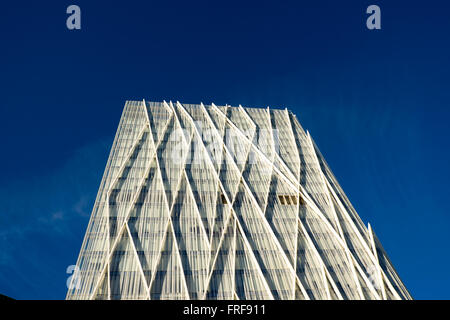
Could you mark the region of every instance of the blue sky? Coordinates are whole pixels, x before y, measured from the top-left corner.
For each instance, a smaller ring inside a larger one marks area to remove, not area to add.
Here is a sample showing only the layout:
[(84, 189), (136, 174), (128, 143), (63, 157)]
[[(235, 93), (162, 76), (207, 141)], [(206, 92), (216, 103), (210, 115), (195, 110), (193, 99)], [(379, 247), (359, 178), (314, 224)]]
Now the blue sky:
[[(128, 1), (119, 3), (102, 1), (18, 1), (2, 4), (0, 11), (0, 134), (2, 141), (0, 188), (0, 293), (19, 299), (64, 299), (66, 291), (66, 267), (75, 263), (125, 100), (177, 100), (187, 103), (212, 103), (263, 107), (290, 108), (315, 140), (344, 190), (365, 223), (370, 222), (407, 287), (415, 299), (449, 299), (450, 275), (448, 271), (450, 234), (449, 177), (450, 55), (448, 5), (443, 1), (263, 1), (254, 3), (239, 1)], [(81, 31), (69, 31), (66, 27), (66, 7), (72, 4), (80, 5), (82, 14)], [(365, 27), (366, 9), (372, 3), (381, 7), (381, 30), (370, 31)]]

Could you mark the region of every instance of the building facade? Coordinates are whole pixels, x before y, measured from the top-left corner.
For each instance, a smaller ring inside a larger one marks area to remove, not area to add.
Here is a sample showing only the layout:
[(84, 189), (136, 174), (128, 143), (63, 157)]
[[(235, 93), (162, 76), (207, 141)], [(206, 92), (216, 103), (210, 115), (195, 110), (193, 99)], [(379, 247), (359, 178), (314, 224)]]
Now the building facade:
[(125, 106), (111, 151), (68, 292), (68, 299), (412, 299), (370, 226), (365, 226), (342, 190), (309, 133), (304, 131), (294, 114), (285, 109), (253, 108), (164, 102), (128, 101)]

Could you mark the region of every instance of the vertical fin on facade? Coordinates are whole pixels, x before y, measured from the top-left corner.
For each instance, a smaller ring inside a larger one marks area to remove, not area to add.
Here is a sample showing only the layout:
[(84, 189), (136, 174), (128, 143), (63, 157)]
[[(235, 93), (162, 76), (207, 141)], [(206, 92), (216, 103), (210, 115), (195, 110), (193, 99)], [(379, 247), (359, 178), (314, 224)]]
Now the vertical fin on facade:
[(195, 201), (194, 202), (197, 207), (202, 220), (203, 226), (206, 232), (207, 237), (210, 239), (214, 221), (217, 197), (218, 189), (219, 185), (215, 176), (214, 166), (210, 165), (209, 156), (204, 148), (202, 141), (195, 134), (190, 147), (190, 151), (188, 157), (189, 160), (186, 164), (185, 172)]
[(167, 108), (162, 107), (158, 104), (153, 102), (147, 102), (146, 105), (146, 110), (148, 113), (149, 124), (151, 129), (153, 141), (156, 146), (158, 142), (163, 136), (165, 134), (164, 129), (170, 120), (172, 115)]
[(109, 268), (110, 290), (110, 299), (114, 300), (143, 299), (148, 299), (148, 290), (144, 279), (139, 269), (140, 265), (126, 229), (124, 229), (117, 244), (112, 253)]
[(350, 262), (347, 257), (344, 247), (339, 242), (335, 234), (331, 230), (331, 226), (324, 224), (320, 217), (312, 210), (307, 206), (302, 210), (300, 212), (300, 219), (315, 247), (319, 249), (321, 253), (321, 257), (324, 262), (326, 267), (331, 275), (333, 280), (338, 287), (340, 294), (346, 299), (358, 299), (357, 286), (351, 268)]
[(306, 235), (300, 230), (300, 226), (298, 225), (299, 232), (298, 237), (297, 252), (296, 273), (300, 282), (304, 284), (311, 299), (328, 299), (328, 282), (326, 279), (325, 274), (323, 269), (324, 267), (320, 260), (317, 257), (313, 247), (309, 243)]
[(131, 207), (135, 204), (133, 202), (140, 190), (140, 184), (150, 163), (151, 151), (149, 143), (149, 131), (144, 129), (135, 142), (128, 157), (124, 159), (124, 161), (116, 179), (113, 183), (108, 192), (109, 220), (110, 222), (109, 227), (111, 242), (115, 241)]
[(290, 188), (287, 187), (280, 178), (278, 174), (274, 172), (270, 184), (267, 205), (265, 211), (265, 217), (275, 235), (293, 267), (295, 266), (298, 229), (297, 225), (298, 213), (298, 209), (300, 205), (300, 196)]
[(235, 274), (235, 288), (238, 298), (244, 300), (267, 299), (273, 299), (270, 289), (263, 276), (263, 274), (255, 258), (252, 253), (252, 251), (245, 242), (244, 237), (246, 236), (237, 231), (236, 240)]
[(235, 264), (236, 242), (236, 222), (234, 218), (228, 220), (221, 243), (220, 247), (212, 259), (214, 264), (209, 276), (209, 280), (207, 290), (205, 296), (206, 299), (220, 299), (231, 300), (234, 298), (235, 286)]
[(184, 173), (181, 180), (171, 214), (171, 217), (181, 260), (188, 291), (191, 299), (199, 299), (205, 290), (207, 276), (209, 269), (210, 253), (209, 239), (207, 235), (188, 182)]
[(165, 193), (160, 172), (157, 167), (156, 158), (155, 156), (152, 161), (146, 179), (133, 209), (130, 213), (127, 223), (135, 246), (138, 253), (139, 258), (146, 280), (148, 286), (155, 271), (157, 260), (163, 243), (164, 237), (169, 221), (169, 217), (168, 208), (165, 201)]
[(101, 280), (96, 292), (95, 293), (93, 299), (96, 300), (109, 300), (110, 295), (109, 293), (108, 274), (106, 273), (104, 273)]
[(177, 246), (175, 242), (173, 229), (169, 222), (168, 230), (166, 231), (164, 244), (161, 250), (159, 260), (154, 277), (152, 280), (150, 288), (150, 298), (153, 300), (176, 300), (189, 299), (189, 297), (184, 274)]
[(242, 182), (239, 188), (237, 196), (233, 206), (237, 216), (238, 221), (249, 244), (252, 250), (257, 253), (255, 256), (262, 270), (266, 280), (272, 289), (272, 293), (275, 299), (289, 299), (293, 296), (295, 275), (293, 266), (285, 253), (266, 219), (247, 189)]
[(190, 139), (186, 140), (181, 126), (175, 115), (172, 119), (161, 142), (158, 148), (158, 159), (167, 199), (170, 208), (172, 206), (177, 187), (181, 178), (182, 172), (184, 168), (190, 142)]

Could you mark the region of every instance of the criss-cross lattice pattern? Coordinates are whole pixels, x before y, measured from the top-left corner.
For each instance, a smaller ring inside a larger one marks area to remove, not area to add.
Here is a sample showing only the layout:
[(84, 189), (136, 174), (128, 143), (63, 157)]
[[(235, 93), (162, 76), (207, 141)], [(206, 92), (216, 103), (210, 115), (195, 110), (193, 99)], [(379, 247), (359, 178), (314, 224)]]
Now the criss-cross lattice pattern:
[(167, 102), (128, 101), (125, 106), (78, 259), (73, 284), (67, 293), (67, 299), (412, 299), (370, 226), (366, 228), (340, 187), (309, 133), (304, 131), (294, 114), (286, 110), (208, 105), (195, 105)]

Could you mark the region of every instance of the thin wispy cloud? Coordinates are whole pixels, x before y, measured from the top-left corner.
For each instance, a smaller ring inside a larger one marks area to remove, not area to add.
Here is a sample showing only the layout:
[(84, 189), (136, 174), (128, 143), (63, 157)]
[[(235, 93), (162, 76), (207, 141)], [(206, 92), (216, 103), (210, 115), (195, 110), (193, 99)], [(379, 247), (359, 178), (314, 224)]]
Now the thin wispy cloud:
[[(28, 178), (14, 181), (5, 181), (0, 183), (0, 275), (0, 292), (16, 298), (60, 299), (64, 298), (67, 265), (75, 263), (106, 161), (112, 139), (104, 139), (90, 143), (75, 151), (68, 159), (62, 160), (61, 166), (51, 172), (42, 172)], [(50, 296), (45, 295), (50, 290), (42, 290), (43, 282), (47, 286), (54, 287), (54, 295)]]

